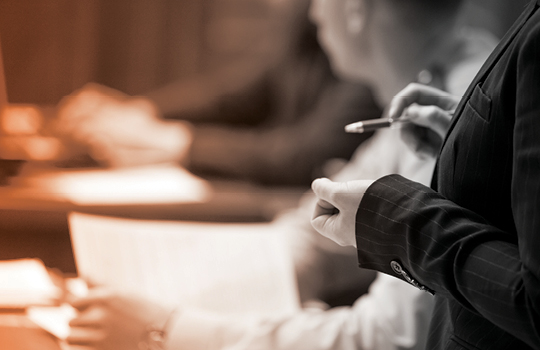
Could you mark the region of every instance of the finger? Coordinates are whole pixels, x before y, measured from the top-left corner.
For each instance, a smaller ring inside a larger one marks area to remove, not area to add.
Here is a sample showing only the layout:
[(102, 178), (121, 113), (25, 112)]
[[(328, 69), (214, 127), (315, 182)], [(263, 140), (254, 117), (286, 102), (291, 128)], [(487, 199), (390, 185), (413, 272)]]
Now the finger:
[[(61, 347), (62, 349), (75, 350), (93, 350), (97, 349), (93, 346), (81, 345), (70, 344), (70, 345), (64, 345), (64, 343)], [(69, 346), (69, 348), (67, 347)]]
[(423, 106), (417, 104), (413, 104), (408, 107), (406, 112), (408, 117), (410, 117), (412, 123), (431, 129), (437, 133), (442, 138), (444, 138), (449, 128), (452, 117), (451, 113), (435, 105)]
[(67, 121), (73, 121), (73, 119), (77, 119), (83, 117), (97, 108), (106, 96), (93, 89), (83, 89), (74, 92), (70, 95), (63, 98), (58, 105), (59, 111), (59, 117), (63, 118)]
[(98, 289), (103, 288), (103, 285), (92, 279), (87, 277), (84, 277), (84, 280), (88, 287), (89, 288), (96, 290)]
[(59, 103), (57, 107), (58, 114), (57, 116), (64, 129), (68, 131), (74, 128), (82, 120), (86, 119), (96, 113), (99, 109), (108, 104), (113, 104), (126, 98), (126, 95), (116, 90), (97, 84), (89, 83), (82, 88), (63, 98)]
[(328, 202), (324, 200), (319, 199), (316, 204), (315, 209), (313, 214), (313, 218), (324, 215), (333, 215), (339, 213), (339, 210), (334, 206)]
[(72, 327), (71, 332), (66, 339), (66, 342), (71, 345), (83, 345), (90, 346), (95, 345), (103, 341), (105, 337), (105, 331), (99, 329), (86, 327)]
[(84, 310), (92, 305), (101, 303), (102, 304), (108, 301), (112, 296), (111, 292), (103, 288), (98, 288), (90, 290), (87, 296), (80, 298), (75, 298), (70, 302), (73, 307), (79, 310)]
[(69, 324), (72, 327), (81, 327), (100, 328), (102, 327), (106, 318), (105, 310), (101, 307), (93, 307), (87, 309), (79, 314), (79, 315), (70, 321)]
[[(319, 200), (317, 204), (316, 208), (311, 221), (313, 226), (317, 231), (323, 235), (328, 237), (331, 233), (331, 228), (335, 219), (336, 215), (340, 212), (334, 207), (331, 209), (323, 207), (327, 202)], [(323, 203), (321, 206), (321, 202)]]
[[(336, 208), (334, 201), (334, 194), (337, 187), (339, 183), (334, 182), (327, 178), (321, 178), (315, 179), (312, 183), (312, 189), (316, 196), (321, 200), (326, 202)], [(329, 205), (323, 204), (323, 206), (328, 206)]]
[(401, 91), (393, 98), (389, 108), (388, 117), (395, 119), (400, 117), (405, 109), (409, 106), (414, 103), (421, 105), (435, 105), (445, 110), (449, 110), (455, 108), (460, 98), (451, 95), (441, 90), (428, 86), (415, 83), (410, 84)]

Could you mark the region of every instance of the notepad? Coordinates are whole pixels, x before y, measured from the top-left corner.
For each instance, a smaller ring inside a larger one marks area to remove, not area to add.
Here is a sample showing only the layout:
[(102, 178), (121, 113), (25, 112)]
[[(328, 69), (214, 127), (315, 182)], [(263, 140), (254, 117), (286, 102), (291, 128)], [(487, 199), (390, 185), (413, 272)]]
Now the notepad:
[(69, 220), (72, 242), (77, 269), (80, 276), (96, 284), (108, 286), (114, 289), (139, 294), (158, 301), (183, 308), (193, 308), (234, 315), (284, 315), (298, 310), (299, 304), (292, 260), (284, 234), (278, 225), (265, 223), (249, 224), (231, 224), (154, 221), (112, 218), (76, 213), (70, 213)]

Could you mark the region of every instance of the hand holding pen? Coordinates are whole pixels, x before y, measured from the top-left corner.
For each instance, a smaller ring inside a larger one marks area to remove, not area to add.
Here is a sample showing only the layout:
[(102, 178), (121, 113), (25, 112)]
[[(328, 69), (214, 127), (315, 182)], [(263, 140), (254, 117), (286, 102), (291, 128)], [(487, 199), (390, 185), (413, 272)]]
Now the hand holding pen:
[(401, 136), (407, 145), (420, 155), (433, 157), (437, 155), (450, 124), (451, 119), (461, 97), (452, 95), (439, 89), (424, 85), (413, 83), (410, 84), (394, 97), (389, 106), (387, 115), (383, 118), (364, 121), (347, 125), (345, 128), (346, 132), (366, 132), (386, 127), (394, 127), (398, 125), (401, 127)]

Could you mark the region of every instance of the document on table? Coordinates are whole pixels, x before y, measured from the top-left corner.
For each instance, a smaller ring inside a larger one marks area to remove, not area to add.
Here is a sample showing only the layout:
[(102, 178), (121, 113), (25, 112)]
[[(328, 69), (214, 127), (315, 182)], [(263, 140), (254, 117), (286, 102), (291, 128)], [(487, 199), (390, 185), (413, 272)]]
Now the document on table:
[(198, 202), (206, 201), (210, 193), (210, 187), (207, 182), (195, 176), (183, 168), (175, 164), (164, 164), (147, 166), (113, 169), (59, 170), (52, 170), (17, 178), (13, 184), (20, 188), (19, 192), (29, 196), (68, 201), (75, 204), (82, 205), (163, 204)]
[(118, 290), (137, 293), (156, 300), (185, 308), (191, 307), (228, 314), (248, 315), (281, 315), (293, 312), (299, 308), (297, 291), (292, 259), (283, 231), (275, 224), (260, 223), (254, 224), (235, 224), (151, 221), (105, 217), (76, 213), (70, 213), (69, 220), (72, 242), (78, 272), (81, 277), (99, 285), (104, 285)]

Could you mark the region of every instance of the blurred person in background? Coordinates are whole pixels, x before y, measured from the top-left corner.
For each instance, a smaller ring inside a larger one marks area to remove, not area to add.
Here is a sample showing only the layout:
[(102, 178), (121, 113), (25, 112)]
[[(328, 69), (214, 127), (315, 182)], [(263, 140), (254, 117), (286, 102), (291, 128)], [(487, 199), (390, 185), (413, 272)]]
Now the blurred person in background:
[(262, 60), (241, 60), (211, 73), (174, 83), (152, 92), (145, 97), (131, 97), (109, 88), (95, 84), (86, 86), (63, 100), (59, 106), (59, 128), (79, 142), (88, 145), (95, 159), (111, 166), (126, 166), (166, 162), (179, 162), (197, 174), (220, 176), (276, 185), (308, 185), (312, 179), (324, 173), (323, 164), (330, 158), (349, 158), (354, 149), (370, 135), (348, 135), (343, 132), (343, 126), (353, 121), (377, 117), (381, 113), (365, 84), (342, 81), (333, 75), (326, 56), (317, 41), (315, 26), (307, 19), (309, 0), (267, 0), (273, 12), (274, 33), (268, 34), (281, 40), (276, 46), (277, 52)]
[[(207, 313), (181, 306), (175, 311), (134, 296), (119, 295), (105, 289), (93, 290), (89, 297), (76, 300), (72, 303), (79, 311), (78, 317), (71, 322), (72, 331), (68, 341), (83, 348), (118, 349), (159, 345), (166, 349), (342, 349), (422, 349), (424, 344), (433, 301), (431, 295), (417, 289), (402, 281), (379, 274), (367, 293), (356, 300), (353, 305), (328, 309), (321, 307), (307, 307), (297, 313), (277, 318), (246, 322), (221, 315)], [(495, 39), (482, 31), (460, 28), (457, 18), (461, 0), (314, 0), (312, 10), (312, 17), (318, 25), (320, 40), (330, 55), (333, 68), (341, 75), (350, 79), (367, 79), (381, 104), (386, 103), (410, 81), (423, 80), (460, 96), (496, 43)], [(366, 280), (366, 271), (357, 269), (355, 250), (345, 249), (315, 233), (309, 222), (315, 198), (308, 195), (298, 209), (282, 216), (282, 227), (290, 232), (301, 297), (305, 301), (344, 287), (355, 269)], [(352, 161), (337, 175), (336, 179), (367, 178), (399, 171), (427, 184), (430, 180), (434, 163), (430, 158), (420, 157), (407, 149), (399, 137), (398, 130), (381, 130), (359, 147)], [(158, 329), (161, 336), (152, 340), (147, 329)]]

